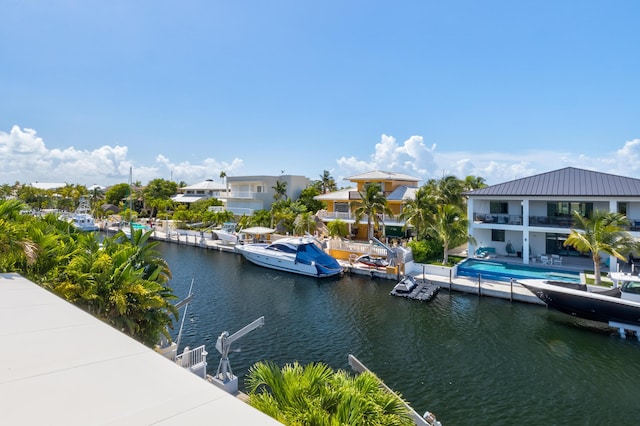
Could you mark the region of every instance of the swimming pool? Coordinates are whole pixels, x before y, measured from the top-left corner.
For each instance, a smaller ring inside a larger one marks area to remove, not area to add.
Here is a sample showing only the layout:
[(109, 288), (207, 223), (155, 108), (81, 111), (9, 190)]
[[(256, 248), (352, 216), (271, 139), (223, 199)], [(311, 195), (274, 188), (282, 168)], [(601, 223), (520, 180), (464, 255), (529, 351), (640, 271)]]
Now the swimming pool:
[(503, 263), (495, 261), (491, 261), (471, 259), (466, 259), (458, 265), (457, 272), (457, 276), (464, 276), (476, 278), (480, 275), (482, 279), (504, 281), (508, 281), (512, 278), (517, 279), (549, 279), (573, 282), (580, 282), (580, 276), (578, 272), (559, 270), (550, 268), (532, 267), (525, 265)]

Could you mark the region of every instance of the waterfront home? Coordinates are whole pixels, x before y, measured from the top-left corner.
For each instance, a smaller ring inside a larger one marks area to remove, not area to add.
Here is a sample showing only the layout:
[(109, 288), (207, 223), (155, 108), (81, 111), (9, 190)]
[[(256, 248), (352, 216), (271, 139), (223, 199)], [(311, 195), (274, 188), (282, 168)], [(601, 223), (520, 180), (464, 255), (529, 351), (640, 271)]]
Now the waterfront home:
[[(520, 257), (525, 264), (536, 262), (551, 263), (561, 263), (563, 257), (590, 256), (563, 245), (574, 224), (572, 214), (575, 210), (586, 216), (595, 211), (617, 212), (626, 215), (631, 223), (629, 230), (632, 236), (640, 237), (640, 179), (632, 178), (576, 168), (569, 167), (482, 188), (464, 193), (468, 198), (469, 235), (474, 237), (477, 245), (469, 244), (469, 255), (475, 253), (479, 247), (489, 248), (498, 255)], [(614, 264), (616, 260), (612, 258), (610, 262)]]
[(364, 191), (365, 184), (379, 184), (390, 208), (393, 212), (393, 218), (385, 214), (380, 215), (381, 229), (376, 234), (390, 238), (407, 236), (407, 231), (403, 228), (406, 223), (397, 217), (402, 211), (403, 203), (410, 199), (414, 199), (418, 186), (419, 179), (402, 173), (379, 171), (373, 171), (345, 178), (356, 185), (353, 187), (316, 196), (315, 199), (325, 202), (327, 209), (318, 213), (319, 218), (326, 223), (339, 219), (347, 223), (352, 237), (367, 240), (366, 217), (361, 218), (359, 226), (355, 226), (355, 218), (352, 212), (352, 203), (360, 201), (360, 192)]
[(176, 202), (185, 203), (189, 204), (194, 202), (211, 198), (216, 198), (218, 199), (225, 198), (227, 194), (227, 187), (222, 183), (215, 182), (211, 179), (206, 180), (193, 185), (178, 188), (178, 194), (172, 197), (171, 199)]
[(299, 197), (302, 191), (310, 185), (310, 179), (306, 177), (297, 175), (288, 175), (272, 176), (263, 175), (259, 176), (226, 176), (229, 191), (225, 201), (225, 208), (236, 216), (251, 215), (257, 210), (270, 210), (275, 198), (276, 191), (274, 189), (279, 181), (282, 184), (286, 184), (286, 197), (295, 200)]

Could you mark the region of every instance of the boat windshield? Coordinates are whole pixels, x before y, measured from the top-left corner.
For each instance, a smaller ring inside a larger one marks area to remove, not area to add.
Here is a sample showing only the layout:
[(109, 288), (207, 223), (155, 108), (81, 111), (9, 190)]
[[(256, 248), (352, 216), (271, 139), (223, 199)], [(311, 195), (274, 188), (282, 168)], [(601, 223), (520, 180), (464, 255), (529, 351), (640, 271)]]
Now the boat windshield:
[(286, 244), (276, 243), (274, 243), (265, 248), (271, 250), (278, 251), (286, 253), (290, 253), (295, 254), (296, 252), (296, 248)]
[(636, 294), (640, 294), (640, 282), (634, 281), (627, 281), (622, 285), (621, 290), (626, 293)]

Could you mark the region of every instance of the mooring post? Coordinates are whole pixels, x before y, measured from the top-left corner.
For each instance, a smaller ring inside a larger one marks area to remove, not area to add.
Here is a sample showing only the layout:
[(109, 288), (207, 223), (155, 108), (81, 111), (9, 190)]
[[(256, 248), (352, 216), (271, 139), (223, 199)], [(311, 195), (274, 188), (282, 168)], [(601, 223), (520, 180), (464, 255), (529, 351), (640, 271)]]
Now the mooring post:
[(452, 282), (452, 271), (453, 270), (449, 269), (449, 292), (451, 292)]
[(510, 302), (514, 301), (513, 300), (513, 278), (510, 278)]
[(481, 275), (479, 272), (478, 277), (478, 295), (480, 298), (481, 294)]

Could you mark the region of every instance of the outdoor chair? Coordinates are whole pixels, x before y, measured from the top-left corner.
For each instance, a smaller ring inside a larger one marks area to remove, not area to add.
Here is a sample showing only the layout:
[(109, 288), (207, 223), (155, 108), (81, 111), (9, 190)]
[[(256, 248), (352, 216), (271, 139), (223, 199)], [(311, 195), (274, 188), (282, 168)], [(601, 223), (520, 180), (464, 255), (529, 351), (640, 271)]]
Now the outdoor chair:
[(563, 261), (563, 258), (560, 256), (556, 254), (552, 254), (551, 256), (552, 264), (557, 265), (562, 265)]
[(540, 258), (541, 263), (544, 264), (548, 265), (551, 264), (551, 261), (549, 257), (545, 255), (541, 255)]

